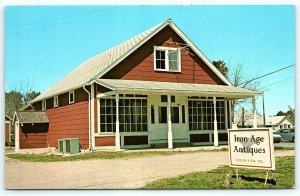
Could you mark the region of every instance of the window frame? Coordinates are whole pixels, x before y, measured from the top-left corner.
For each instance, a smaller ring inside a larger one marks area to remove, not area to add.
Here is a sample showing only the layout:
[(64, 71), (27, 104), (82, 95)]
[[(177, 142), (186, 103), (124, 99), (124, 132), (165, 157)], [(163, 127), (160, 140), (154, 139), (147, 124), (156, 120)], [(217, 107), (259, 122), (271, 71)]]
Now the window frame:
[[(166, 47), (160, 46), (154, 46), (154, 70), (156, 71), (171, 72), (180, 73), (181, 71), (181, 52), (179, 48)], [(169, 57), (168, 51), (177, 51), (178, 53), (178, 70), (170, 70), (169, 67), (169, 60), (168, 55)], [(156, 52), (157, 50), (161, 51), (165, 51), (165, 69), (158, 69), (156, 66)]]
[(47, 106), (46, 104), (46, 100), (42, 100), (42, 109), (43, 111), (46, 110)]
[[(70, 91), (69, 94), (69, 104), (75, 103), (75, 91), (73, 90), (74, 91)], [(73, 95), (73, 101), (70, 100), (70, 97), (72, 93)]]
[[(59, 101), (58, 96), (55, 96), (54, 99), (54, 107), (58, 107), (59, 103)], [(57, 103), (56, 101), (57, 99)]]

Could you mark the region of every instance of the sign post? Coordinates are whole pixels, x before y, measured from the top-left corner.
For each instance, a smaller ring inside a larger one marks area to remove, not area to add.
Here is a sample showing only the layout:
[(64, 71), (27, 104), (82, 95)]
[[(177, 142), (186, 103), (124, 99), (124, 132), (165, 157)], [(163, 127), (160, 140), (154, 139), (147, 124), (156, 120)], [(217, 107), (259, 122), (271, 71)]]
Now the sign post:
[(236, 168), (243, 168), (262, 169), (267, 170), (267, 174), (265, 184), (266, 184), (270, 169), (271, 170), (275, 170), (274, 144), (273, 141), (273, 133), (267, 128), (253, 128), (249, 129), (228, 129), (229, 154), (229, 166)]

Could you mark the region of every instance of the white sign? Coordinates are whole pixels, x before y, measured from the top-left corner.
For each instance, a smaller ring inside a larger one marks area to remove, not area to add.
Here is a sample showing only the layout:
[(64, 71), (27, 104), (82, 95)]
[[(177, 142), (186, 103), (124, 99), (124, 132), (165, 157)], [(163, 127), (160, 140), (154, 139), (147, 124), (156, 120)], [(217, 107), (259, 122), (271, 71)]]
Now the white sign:
[(269, 129), (265, 128), (259, 128), (255, 129), (228, 129), (229, 153), (229, 162), (230, 167), (252, 168), (261, 169), (275, 170), (274, 144), (273, 143), (273, 133)]

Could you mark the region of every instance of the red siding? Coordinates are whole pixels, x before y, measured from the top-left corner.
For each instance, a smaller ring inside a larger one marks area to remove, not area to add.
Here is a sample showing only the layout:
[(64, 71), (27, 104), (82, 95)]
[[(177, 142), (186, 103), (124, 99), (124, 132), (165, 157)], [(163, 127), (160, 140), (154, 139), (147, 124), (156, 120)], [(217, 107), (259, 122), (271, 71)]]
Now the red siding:
[(141, 48), (134, 52), (117, 66), (107, 73), (104, 78), (135, 80), (158, 81), (167, 82), (194, 83), (209, 84), (225, 84), (211, 70), (191, 49), (189, 50), (193, 55), (187, 53), (183, 50), (181, 50), (181, 73), (176, 73), (157, 71), (154, 70), (154, 46), (181, 47), (178, 43), (184, 43), (182, 39), (168, 26), (159, 33), (144, 44)]
[(5, 122), (5, 143), (6, 145), (11, 141), (9, 140), (10, 134), (10, 122)]
[(20, 149), (37, 148), (44, 148), (48, 147), (47, 141), (48, 125), (49, 124), (23, 124), (23, 126), (20, 126)]
[(88, 105), (88, 101), (84, 101), (82, 102), (76, 103), (69, 105), (56, 108), (50, 109), (46, 111), (49, 122), (49, 127), (48, 140), (50, 147), (57, 147), (58, 139), (65, 138), (79, 138), (80, 142), (80, 148), (84, 149), (88, 149), (89, 139), (89, 134)]
[(115, 137), (113, 136), (110, 136), (106, 137), (95, 137), (95, 146), (115, 146)]

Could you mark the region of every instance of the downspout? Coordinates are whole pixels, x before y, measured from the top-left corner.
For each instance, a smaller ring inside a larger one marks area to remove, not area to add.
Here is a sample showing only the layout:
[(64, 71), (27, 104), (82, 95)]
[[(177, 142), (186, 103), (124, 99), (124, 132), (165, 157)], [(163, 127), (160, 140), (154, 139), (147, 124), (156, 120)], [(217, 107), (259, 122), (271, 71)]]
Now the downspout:
[(91, 107), (91, 95), (89, 91), (85, 88), (86, 86), (87, 85), (83, 85), (83, 89), (88, 93), (88, 98), (89, 96), (88, 100), (89, 102), (88, 107), (89, 123), (89, 146), (88, 150), (92, 151), (92, 145), (91, 138), (92, 140), (91, 133), (91, 111), (90, 113)]

